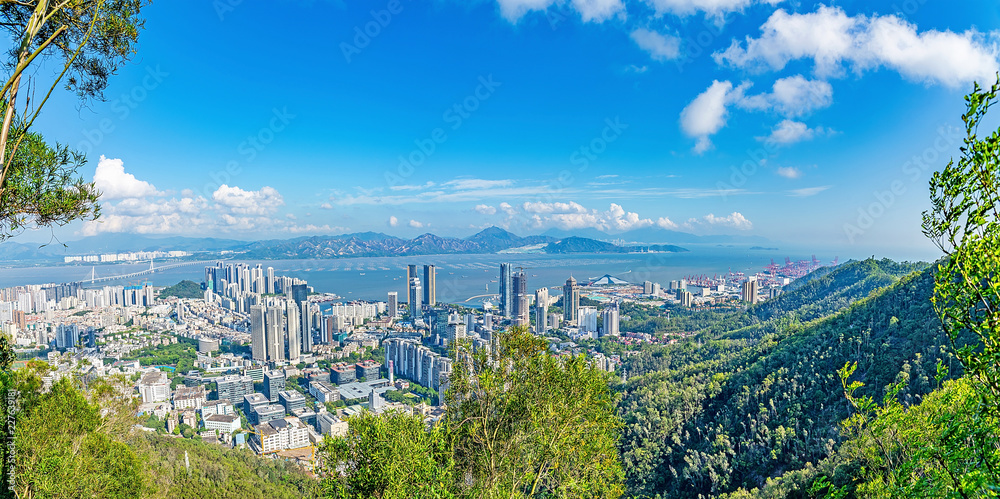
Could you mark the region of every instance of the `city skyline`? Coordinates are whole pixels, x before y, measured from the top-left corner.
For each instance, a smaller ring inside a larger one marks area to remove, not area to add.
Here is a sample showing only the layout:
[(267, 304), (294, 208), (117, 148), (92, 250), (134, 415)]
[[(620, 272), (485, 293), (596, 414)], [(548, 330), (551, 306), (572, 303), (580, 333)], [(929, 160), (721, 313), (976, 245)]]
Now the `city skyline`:
[[(102, 190), (103, 219), (56, 230), (61, 239), (112, 233), (208, 235), (248, 239), (376, 230), (407, 237), (426, 232), (463, 236), (494, 224), (524, 235), (546, 230), (596, 228), (612, 234), (639, 227), (661, 227), (701, 234), (749, 234), (781, 241), (804, 240), (891, 255), (896, 248), (933, 249), (918, 231), (929, 175), (957, 151), (961, 97), (976, 79), (990, 84), (997, 68), (995, 12), (929, 2), (845, 4), (749, 2), (527, 2), (506, 0), (471, 4), (406, 2), (359, 6), (321, 2), (272, 9), (224, 2), (193, 11), (172, 5), (153, 5), (138, 63), (124, 67), (106, 92), (107, 100), (80, 108), (69, 94), (55, 94), (50, 105), (80, 118), (67, 120), (57, 111), (40, 116), (39, 130), (86, 153), (90, 163), (80, 172)], [(303, 45), (290, 58), (274, 43), (241, 35), (265, 18), (276, 26), (295, 26)], [(178, 40), (159, 28), (182, 19), (200, 36)], [(212, 64), (185, 56), (189, 44), (216, 47)], [(40, 232), (22, 234), (16, 241), (50, 239)], [(331, 23), (328, 30), (309, 29), (320, 20)], [(792, 45), (787, 37), (818, 33)], [(817, 41), (827, 34), (839, 43), (827, 46)]]

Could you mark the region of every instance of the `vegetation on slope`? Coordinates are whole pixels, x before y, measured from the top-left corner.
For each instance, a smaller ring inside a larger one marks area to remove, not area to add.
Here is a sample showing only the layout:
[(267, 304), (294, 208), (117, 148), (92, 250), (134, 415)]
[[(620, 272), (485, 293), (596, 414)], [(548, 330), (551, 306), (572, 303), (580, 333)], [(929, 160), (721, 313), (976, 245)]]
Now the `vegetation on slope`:
[(163, 288), (159, 293), (159, 297), (163, 298), (171, 297), (196, 299), (204, 297), (204, 292), (201, 288), (201, 285), (191, 280), (183, 280), (174, 285)]

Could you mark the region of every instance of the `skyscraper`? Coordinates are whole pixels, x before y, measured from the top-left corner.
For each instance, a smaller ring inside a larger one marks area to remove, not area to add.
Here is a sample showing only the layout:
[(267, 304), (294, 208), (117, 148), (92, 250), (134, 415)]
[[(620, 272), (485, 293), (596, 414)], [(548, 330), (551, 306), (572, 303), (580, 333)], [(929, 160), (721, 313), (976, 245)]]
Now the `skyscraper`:
[(269, 306), (266, 312), (266, 339), (268, 360), (274, 362), (280, 362), (285, 360), (285, 338), (284, 315), (283, 307), (277, 306)]
[(423, 265), (423, 301), (425, 305), (432, 307), (436, 305), (436, 270), (434, 265)]
[(528, 305), (529, 301), (526, 291), (526, 276), (523, 271), (518, 271), (513, 274), (512, 279), (513, 294), (512, 295), (512, 311), (511, 315), (514, 325), (525, 325), (529, 323), (530, 318)]
[(308, 301), (300, 304), (300, 315), (301, 329), (300, 333), (302, 337), (302, 353), (308, 353), (312, 351), (313, 344), (312, 339), (312, 315), (309, 302)]
[(398, 311), (398, 297), (397, 292), (393, 291), (388, 292), (387, 305), (387, 311), (388, 317), (393, 319), (396, 318)]
[(500, 263), (499, 290), (499, 307), (500, 315), (507, 318), (511, 317), (512, 312), (511, 295), (512, 295), (510, 287), (511, 281), (511, 265), (508, 263)]
[(409, 284), (409, 292), (408, 303), (410, 315), (414, 318), (418, 318), (422, 316), (422, 308), (421, 304), (422, 296), (422, 289), (419, 277), (413, 277)]
[(301, 324), (299, 306), (293, 301), (286, 301), (287, 318), (288, 358), (291, 362), (297, 362), (301, 354), (301, 337), (300, 328)]
[(571, 276), (566, 282), (563, 288), (563, 312), (564, 320), (568, 322), (576, 323), (579, 316), (579, 289), (577, 285), (577, 281)]
[(292, 294), (292, 298), (297, 304), (301, 305), (301, 303), (308, 301), (308, 284), (293, 284), (291, 287)]
[(548, 288), (541, 288), (535, 291), (535, 321), (534, 332), (537, 334), (544, 334), (547, 330), (546, 318), (547, 316), (548, 292)]
[(252, 360), (255, 362), (264, 364), (267, 360), (267, 346), (265, 334), (265, 311), (263, 306), (259, 305), (254, 305), (250, 307)]
[(751, 304), (757, 303), (759, 292), (758, 283), (755, 276), (751, 276), (747, 281), (742, 284), (742, 300)]
[(266, 269), (265, 290), (265, 294), (275, 294), (275, 276), (273, 267), (269, 267)]

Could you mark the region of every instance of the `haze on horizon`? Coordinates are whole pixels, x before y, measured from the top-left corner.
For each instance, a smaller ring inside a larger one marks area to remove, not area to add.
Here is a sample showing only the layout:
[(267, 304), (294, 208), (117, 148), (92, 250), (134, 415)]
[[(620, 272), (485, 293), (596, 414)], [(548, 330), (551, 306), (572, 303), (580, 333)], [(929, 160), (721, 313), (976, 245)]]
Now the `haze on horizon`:
[[(55, 95), (37, 124), (42, 134), (85, 152), (90, 160), (82, 173), (102, 191), (102, 219), (55, 230), (61, 241), (108, 233), (254, 239), (376, 231), (407, 238), (423, 233), (465, 237), (493, 224), (521, 235), (560, 230), (597, 229), (611, 235), (655, 227), (699, 234), (748, 234), (797, 245), (843, 248), (849, 253), (933, 257), (936, 253), (919, 231), (920, 212), (927, 208), (927, 181), (960, 147), (962, 99), (974, 82), (993, 83), (998, 69), (998, 12), (972, 2), (957, 4), (933, 0), (822, 3), (763, 0), (626, 0), (389, 1), (385, 2), (287, 1), (269, 5), (219, 0), (194, 7), (165, 2), (152, 4), (137, 58), (110, 81), (106, 100), (81, 107), (69, 92)], [(50, 240), (48, 230), (24, 233), (13, 242)]]

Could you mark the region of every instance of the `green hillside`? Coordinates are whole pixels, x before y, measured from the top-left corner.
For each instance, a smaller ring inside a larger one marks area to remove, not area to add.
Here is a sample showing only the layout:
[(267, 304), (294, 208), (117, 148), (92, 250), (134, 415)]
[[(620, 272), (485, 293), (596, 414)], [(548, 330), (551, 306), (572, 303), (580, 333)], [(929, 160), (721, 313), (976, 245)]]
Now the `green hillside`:
[[(952, 375), (960, 374), (960, 367), (941, 346), (948, 342), (930, 305), (934, 279), (927, 270), (898, 278), (920, 266), (867, 259), (813, 275), (778, 299), (751, 308), (741, 322), (765, 319), (742, 328), (702, 335), (701, 339), (638, 356), (630, 362), (634, 372), (647, 372), (623, 385), (620, 410), (627, 424), (620, 444), (631, 494), (638, 496), (698, 497), (763, 486), (769, 478), (806, 467), (833, 453), (842, 440), (838, 424), (851, 413), (836, 371), (848, 361), (859, 362), (857, 376), (867, 384), (866, 392), (880, 399), (884, 387), (902, 377), (911, 382), (900, 398), (914, 404), (934, 388), (933, 376), (938, 358), (952, 366)], [(823, 318), (799, 322), (834, 312), (842, 303), (848, 306)]]
[(183, 280), (174, 285), (163, 288), (158, 295), (161, 298), (171, 297), (196, 299), (204, 297), (204, 292), (201, 288), (201, 285), (193, 281), (187, 280)]

